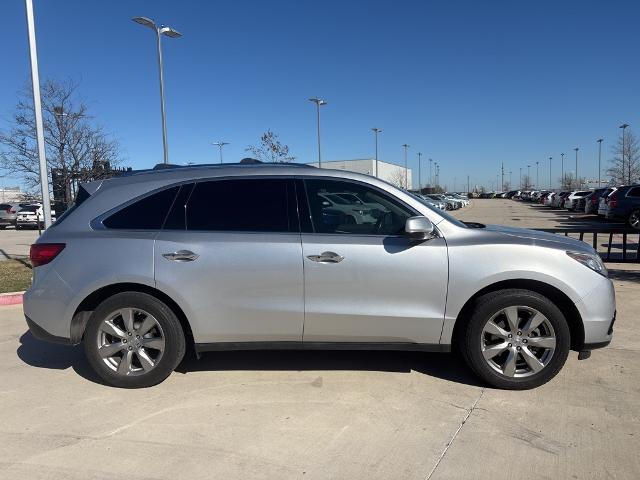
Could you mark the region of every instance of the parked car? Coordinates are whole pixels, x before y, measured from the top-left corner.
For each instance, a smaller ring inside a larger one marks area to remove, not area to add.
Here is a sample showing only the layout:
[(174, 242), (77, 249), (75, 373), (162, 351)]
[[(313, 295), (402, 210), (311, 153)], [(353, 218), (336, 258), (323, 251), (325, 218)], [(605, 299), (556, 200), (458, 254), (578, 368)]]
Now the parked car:
[(609, 196), (615, 191), (617, 190), (617, 187), (611, 187), (613, 188), (608, 188), (602, 195), (600, 199), (598, 209), (598, 213), (597, 211), (598, 216), (606, 216), (606, 214), (608, 207)]
[(544, 199), (544, 203), (542, 203), (546, 206), (552, 206), (553, 204), (553, 200), (556, 195), (556, 192), (550, 192)]
[[(88, 363), (107, 384), (128, 388), (147, 387), (163, 381), (181, 361), (189, 343), (198, 352), (235, 349), (365, 349), (447, 351), (454, 346), (483, 381), (495, 387), (511, 389), (533, 388), (547, 382), (562, 368), (571, 348), (586, 353), (610, 343), (615, 313), (614, 287), (597, 252), (585, 242), (544, 232), (462, 222), (379, 179), (357, 173), (301, 166), (258, 164), (178, 167), (139, 172), (80, 185), (77, 202), (30, 247), (34, 281), (24, 296), (24, 311), (30, 330), (37, 338), (67, 344), (83, 343)], [(349, 192), (383, 212), (377, 220), (359, 224), (324, 223), (322, 193)]]
[(586, 196), (592, 192), (589, 190), (577, 190), (572, 192), (564, 199), (564, 208), (568, 210), (573, 211), (577, 209), (579, 199)]
[[(44, 227), (44, 211), (42, 205), (39, 204), (23, 205), (17, 213), (16, 225), (16, 229), (19, 229)], [(52, 222), (56, 220), (55, 215), (55, 211), (51, 210)]]
[(446, 210), (446, 204), (443, 202), (439, 200), (435, 200), (430, 198), (425, 195), (421, 194), (416, 194), (421, 200), (426, 202), (432, 206), (440, 210)]
[(564, 203), (565, 199), (571, 192), (567, 191), (563, 191), (554, 196), (552, 207), (561, 209), (564, 208)]
[(585, 201), (584, 210), (585, 214), (597, 214), (601, 197), (609, 189), (605, 188), (599, 188), (595, 190), (589, 195), (584, 197)]
[(625, 221), (627, 225), (636, 230), (640, 230), (640, 184), (635, 185), (622, 186), (610, 194), (608, 198), (608, 207), (606, 213), (606, 218), (616, 220)]
[(0, 203), (0, 229), (4, 229), (8, 226), (16, 226), (17, 211), (19, 207), (18, 204), (12, 203)]

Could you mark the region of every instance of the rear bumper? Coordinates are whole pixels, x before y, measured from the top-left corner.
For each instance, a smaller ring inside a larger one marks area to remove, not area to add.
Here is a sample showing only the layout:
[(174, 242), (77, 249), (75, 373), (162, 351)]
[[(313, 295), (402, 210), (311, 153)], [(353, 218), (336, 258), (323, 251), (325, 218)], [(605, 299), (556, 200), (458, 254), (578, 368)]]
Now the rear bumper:
[(0, 225), (7, 226), (12, 226), (16, 224), (16, 220), (14, 219), (4, 218), (0, 218)]
[(34, 337), (40, 340), (52, 343), (60, 344), (71, 345), (70, 339), (53, 335), (37, 324), (27, 316), (25, 314), (25, 319), (30, 331)]

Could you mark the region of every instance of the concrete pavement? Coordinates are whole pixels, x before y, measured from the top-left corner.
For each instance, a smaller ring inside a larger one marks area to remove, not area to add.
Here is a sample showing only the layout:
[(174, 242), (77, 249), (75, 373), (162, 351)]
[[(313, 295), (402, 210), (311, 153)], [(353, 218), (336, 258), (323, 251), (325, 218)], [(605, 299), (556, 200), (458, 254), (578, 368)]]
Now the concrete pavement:
[(35, 242), (38, 237), (38, 230), (16, 230), (13, 228), (8, 228), (0, 231), (0, 261), (5, 260), (8, 258), (27, 257), (29, 254), (30, 245)]

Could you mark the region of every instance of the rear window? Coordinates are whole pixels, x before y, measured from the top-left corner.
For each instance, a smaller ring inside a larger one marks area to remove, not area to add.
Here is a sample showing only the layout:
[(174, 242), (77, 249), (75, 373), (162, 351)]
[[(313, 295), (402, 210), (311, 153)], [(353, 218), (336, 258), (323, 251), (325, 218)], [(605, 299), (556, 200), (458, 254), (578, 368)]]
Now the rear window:
[(12, 208), (12, 205), (8, 204), (0, 204), (0, 210), (8, 210)]
[(176, 186), (154, 193), (132, 203), (107, 218), (102, 222), (105, 227), (112, 229), (156, 230), (161, 228), (169, 210), (180, 187)]

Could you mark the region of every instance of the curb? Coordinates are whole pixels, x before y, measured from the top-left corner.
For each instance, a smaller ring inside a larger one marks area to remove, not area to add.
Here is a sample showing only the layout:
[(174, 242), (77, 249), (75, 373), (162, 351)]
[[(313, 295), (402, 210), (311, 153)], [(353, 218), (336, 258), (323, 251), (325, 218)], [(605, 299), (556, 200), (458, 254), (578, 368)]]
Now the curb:
[(21, 292), (0, 293), (0, 306), (23, 304), (23, 296), (25, 292), (21, 290)]

